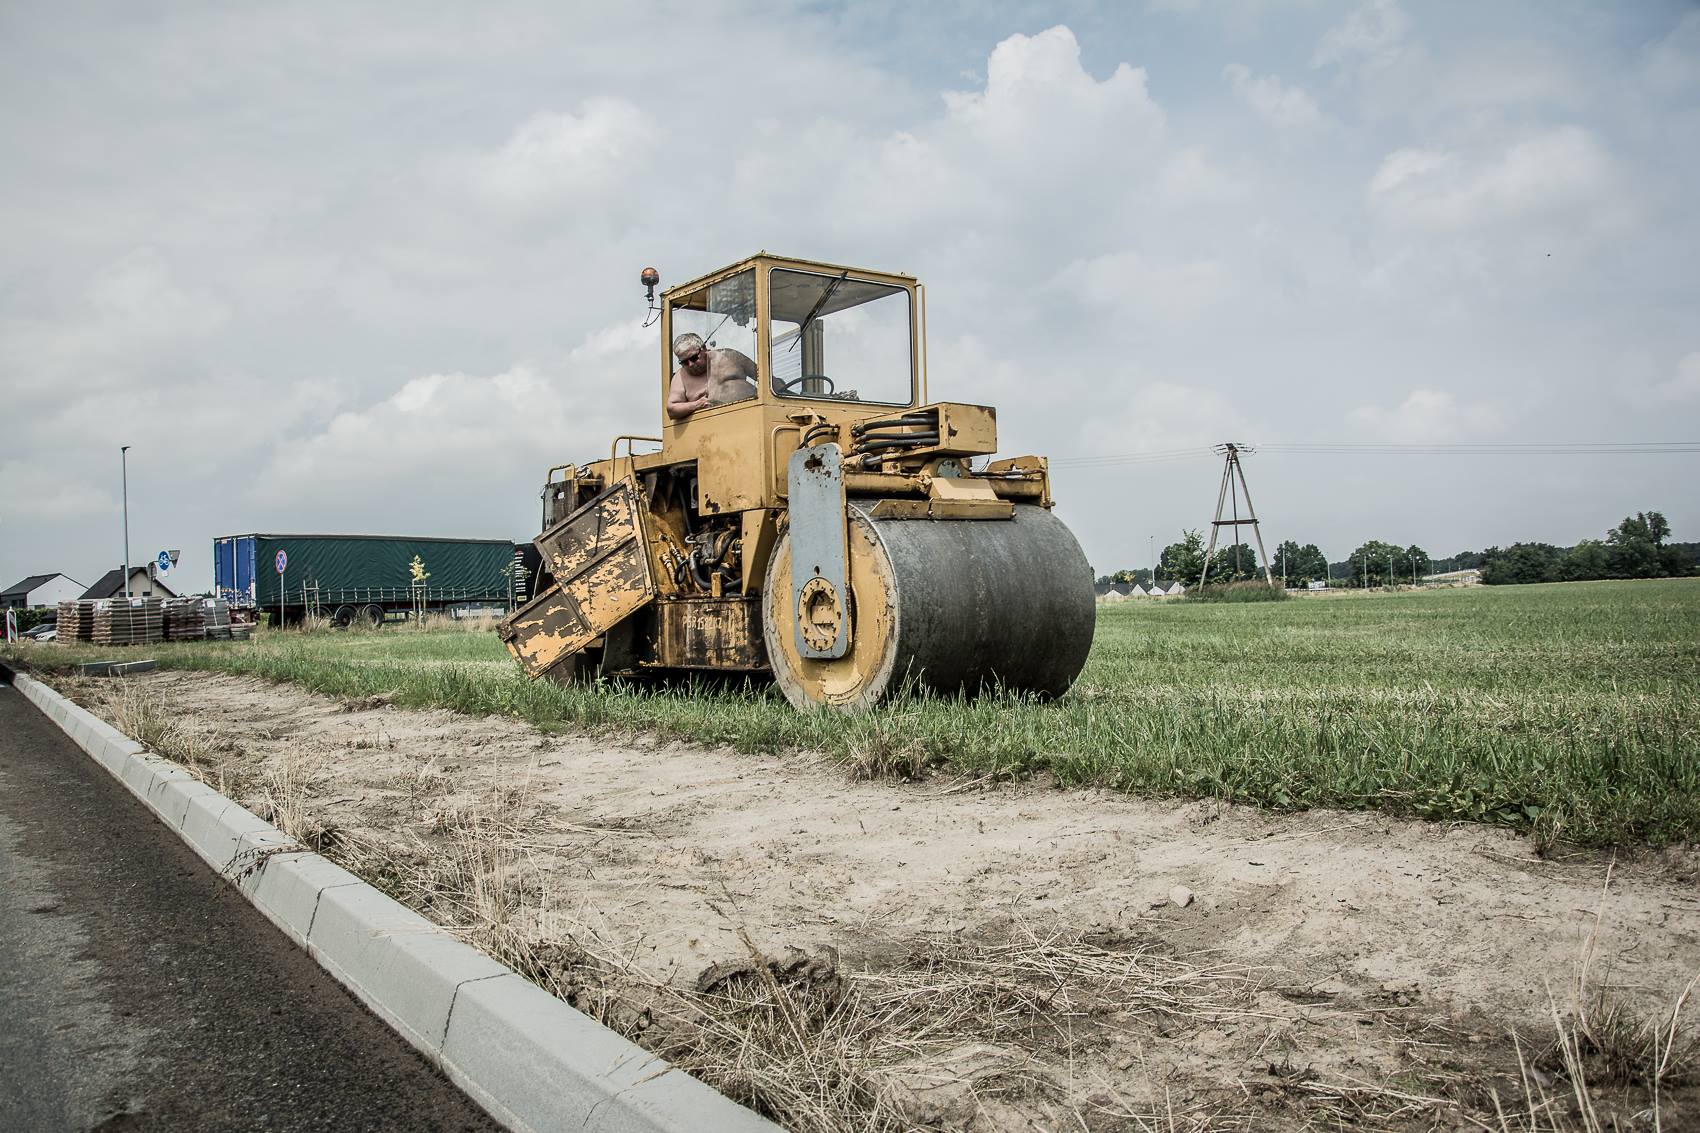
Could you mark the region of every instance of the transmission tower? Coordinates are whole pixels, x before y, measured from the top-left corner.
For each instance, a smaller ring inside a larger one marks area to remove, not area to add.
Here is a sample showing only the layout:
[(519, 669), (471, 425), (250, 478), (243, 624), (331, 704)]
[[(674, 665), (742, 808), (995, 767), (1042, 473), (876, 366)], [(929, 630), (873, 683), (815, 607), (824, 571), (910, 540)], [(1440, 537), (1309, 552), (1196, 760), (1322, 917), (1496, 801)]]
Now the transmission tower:
[[(1267, 584), (1273, 586), (1272, 573), (1240, 459), (1241, 452), (1255, 451), (1252, 447), (1229, 442), (1214, 446), (1216, 452), (1223, 455), (1225, 460), (1215, 516), (1200, 582), (1201, 587), (1206, 583), (1221, 527), (1232, 527), (1236, 560), (1234, 570), (1235, 574), (1239, 574), (1238, 549), (1240, 542), (1238, 532), (1240, 527), (1249, 525), (1253, 531)], [(1247, 507), (1247, 518), (1239, 518), (1238, 499), (1243, 493)], [(1224, 505), (1231, 505), (1231, 518), (1224, 518)]]

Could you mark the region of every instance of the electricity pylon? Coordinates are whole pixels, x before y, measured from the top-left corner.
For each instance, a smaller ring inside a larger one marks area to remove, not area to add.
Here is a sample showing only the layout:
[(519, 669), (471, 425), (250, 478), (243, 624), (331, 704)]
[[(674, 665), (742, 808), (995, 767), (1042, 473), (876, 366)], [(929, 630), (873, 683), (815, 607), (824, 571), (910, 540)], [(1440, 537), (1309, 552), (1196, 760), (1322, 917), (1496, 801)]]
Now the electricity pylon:
[[(1259, 525), (1239, 457), (1241, 452), (1256, 451), (1250, 447), (1230, 442), (1216, 445), (1214, 450), (1224, 455), (1225, 462), (1209, 544), (1199, 585), (1206, 583), (1221, 527), (1228, 526), (1234, 528), (1234, 543), (1237, 559), (1240, 542), (1238, 534), (1239, 527), (1248, 525), (1252, 527), (1267, 584), (1273, 586), (1272, 573), (1264, 546)], [(1248, 518), (1240, 519), (1237, 499), (1243, 493), (1246, 501)], [(1231, 518), (1224, 518), (1224, 504), (1231, 500)], [(1239, 562), (1235, 562), (1235, 575), (1239, 570)]]

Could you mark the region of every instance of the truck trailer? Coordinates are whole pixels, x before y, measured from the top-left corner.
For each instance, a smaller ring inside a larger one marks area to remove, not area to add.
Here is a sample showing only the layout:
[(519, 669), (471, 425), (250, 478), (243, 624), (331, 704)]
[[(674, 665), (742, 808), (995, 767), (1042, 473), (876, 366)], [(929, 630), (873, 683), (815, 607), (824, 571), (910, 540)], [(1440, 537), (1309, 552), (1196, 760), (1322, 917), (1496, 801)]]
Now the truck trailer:
[(516, 593), (515, 547), (511, 541), (368, 535), (244, 534), (214, 539), (215, 593), (238, 611), (267, 612), (287, 624), (320, 615), (345, 628), (358, 618), (375, 625), (393, 617), (404, 618), (430, 612), (511, 608)]

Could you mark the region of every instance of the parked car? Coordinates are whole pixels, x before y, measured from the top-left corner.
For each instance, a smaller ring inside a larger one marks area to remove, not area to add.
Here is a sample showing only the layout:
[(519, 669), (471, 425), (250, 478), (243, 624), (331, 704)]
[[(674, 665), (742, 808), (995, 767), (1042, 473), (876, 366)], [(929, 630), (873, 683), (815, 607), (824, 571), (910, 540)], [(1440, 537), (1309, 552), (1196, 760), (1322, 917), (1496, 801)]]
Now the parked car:
[(29, 639), (39, 641), (51, 641), (56, 640), (56, 623), (50, 622), (38, 625), (23, 633), (22, 636)]

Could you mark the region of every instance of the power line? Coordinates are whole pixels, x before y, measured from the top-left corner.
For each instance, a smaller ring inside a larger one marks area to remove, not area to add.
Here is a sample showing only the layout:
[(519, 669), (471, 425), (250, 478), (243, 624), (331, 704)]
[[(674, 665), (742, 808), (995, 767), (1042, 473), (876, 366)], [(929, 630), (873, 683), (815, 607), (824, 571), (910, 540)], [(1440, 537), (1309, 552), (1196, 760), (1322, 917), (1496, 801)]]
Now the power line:
[[(1673, 441), (1669, 442), (1467, 442), (1445, 443), (1337, 442), (1263, 443), (1255, 447), (1258, 452), (1286, 455), (1503, 456), (1563, 455), (1572, 456), (1633, 455), (1658, 455), (1700, 453), (1700, 441)], [(1189, 448), (1055, 458), (1049, 462), (1052, 467), (1077, 468), (1109, 467), (1213, 458), (1218, 455), (1212, 447), (1198, 446)], [(1251, 446), (1241, 446), (1242, 453), (1252, 451)]]
[(1311, 443), (1276, 443), (1260, 445), (1261, 451), (1300, 454), (1480, 455), (1602, 455), (1680, 453), (1700, 452), (1700, 442), (1489, 442), (1421, 443), (1315, 442)]

